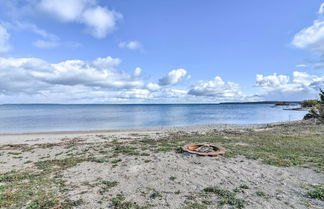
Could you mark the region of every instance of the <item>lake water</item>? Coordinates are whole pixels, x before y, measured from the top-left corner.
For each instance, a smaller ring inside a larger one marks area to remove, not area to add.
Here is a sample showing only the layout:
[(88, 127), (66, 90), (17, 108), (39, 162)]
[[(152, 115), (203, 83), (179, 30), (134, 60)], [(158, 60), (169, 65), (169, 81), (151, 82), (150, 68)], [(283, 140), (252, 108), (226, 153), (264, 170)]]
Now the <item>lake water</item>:
[(122, 129), (129, 128), (141, 128), (171, 126), (181, 126), (201, 124), (221, 123), (234, 124), (249, 124), (279, 122), (287, 121), (300, 120), (306, 112), (302, 111), (293, 111), (283, 110), (284, 107), (273, 107), (273, 104), (192, 104), (152, 105), (135, 105), (130, 105), (0, 105), (0, 133), (27, 132), (67, 131), (82, 130)]

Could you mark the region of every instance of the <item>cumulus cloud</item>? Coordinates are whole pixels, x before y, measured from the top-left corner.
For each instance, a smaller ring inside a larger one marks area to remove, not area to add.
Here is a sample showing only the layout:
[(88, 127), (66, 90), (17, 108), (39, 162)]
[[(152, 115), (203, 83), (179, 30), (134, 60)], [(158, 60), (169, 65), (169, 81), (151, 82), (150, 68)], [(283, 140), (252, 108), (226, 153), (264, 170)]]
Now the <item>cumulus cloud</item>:
[(0, 83), (0, 103), (38, 102), (77, 103), (128, 102), (156, 102), (163, 101), (168, 102), (172, 101), (177, 102), (185, 101), (188, 96), (187, 90), (169, 88), (167, 87), (163, 88), (159, 85), (151, 82), (147, 83), (140, 79), (141, 69), (137, 67), (133, 73), (127, 73), (118, 69), (121, 62), (121, 59), (109, 57), (98, 58), (90, 62), (79, 60), (67, 60), (57, 63), (49, 63), (41, 59), (35, 58), (6, 58), (0, 57), (0, 76), (2, 79)]
[(240, 100), (243, 96), (243, 94), (238, 84), (231, 82), (227, 82), (223, 81), (221, 77), (218, 76), (213, 79), (215, 80), (207, 81), (201, 81), (193, 86), (189, 91), (188, 94), (191, 95), (198, 96), (213, 97), (218, 100), (220, 101), (228, 99), (231, 100)]
[(323, 54), (324, 54), (324, 5), (323, 3), (320, 7), (319, 12), (318, 10), (319, 15), (318, 19), (315, 20), (312, 25), (308, 27), (303, 29), (295, 35), (292, 41), (292, 44), (297, 47), (302, 49), (306, 49), (316, 53)]
[(10, 35), (5, 27), (4, 27), (0, 25), (0, 55), (5, 53), (9, 51), (11, 47), (10, 48), (9, 41)]
[(184, 69), (177, 69), (170, 71), (166, 76), (160, 79), (159, 80), (159, 85), (164, 86), (170, 85), (174, 85), (181, 81), (181, 79), (187, 75), (187, 71)]
[(43, 12), (49, 14), (55, 18), (63, 22), (75, 22), (80, 23), (86, 25), (86, 29), (90, 34), (99, 39), (104, 38), (115, 29), (117, 21), (121, 19), (122, 15), (117, 12), (101, 6), (97, 5), (97, 2), (94, 0), (38, 0), (37, 3), (37, 7)]
[(294, 71), (291, 80), (289, 76), (283, 75), (279, 75), (275, 74), (267, 76), (261, 75), (256, 75), (256, 86), (261, 88), (262, 92), (259, 96), (266, 100), (302, 100), (312, 98), (316, 98), (318, 93), (319, 88), (324, 88), (324, 76), (311, 75), (305, 72)]
[(277, 75), (275, 72), (273, 75), (265, 76), (261, 74), (257, 74), (256, 77), (256, 85), (260, 87), (267, 88), (272, 88), (281, 86), (287, 84), (289, 81), (289, 77), (285, 75)]
[(0, 74), (2, 81), (0, 85), (0, 89), (3, 94), (11, 94), (24, 92), (33, 93), (38, 93), (42, 90), (56, 86), (81, 86), (102, 89), (122, 89), (145, 88), (144, 82), (135, 78), (129, 74), (115, 69), (121, 61), (119, 59), (110, 57), (99, 58), (90, 63), (80, 60), (68, 60), (58, 63), (52, 64), (36, 58), (0, 58)]
[(130, 41), (128, 42), (120, 42), (119, 45), (120, 48), (128, 48), (126, 49), (134, 50), (142, 48), (142, 44), (140, 42), (136, 41)]

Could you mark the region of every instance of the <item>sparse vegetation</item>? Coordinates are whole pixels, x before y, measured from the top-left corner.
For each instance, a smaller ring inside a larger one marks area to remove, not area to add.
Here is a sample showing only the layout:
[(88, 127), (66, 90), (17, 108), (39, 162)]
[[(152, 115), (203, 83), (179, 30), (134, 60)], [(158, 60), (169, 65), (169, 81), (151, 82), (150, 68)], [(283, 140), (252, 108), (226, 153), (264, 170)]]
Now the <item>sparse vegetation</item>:
[(207, 209), (208, 208), (205, 204), (195, 203), (189, 203), (182, 208), (183, 209)]
[(219, 196), (220, 197), (219, 202), (220, 205), (224, 205), (227, 204), (232, 206), (235, 208), (244, 208), (245, 206), (245, 201), (240, 199), (235, 198), (235, 192), (230, 192), (232, 191), (222, 189), (218, 187), (208, 187), (204, 189), (204, 192), (211, 193), (213, 193)]
[(315, 188), (313, 189), (307, 193), (307, 194), (310, 198), (322, 200), (324, 201), (324, 185), (322, 184), (323, 185), (313, 186)]
[(315, 119), (324, 124), (324, 91), (322, 90), (320, 90), (320, 95), (319, 93), (320, 99), (318, 102), (318, 104), (313, 105), (309, 111), (304, 117), (305, 120), (311, 119)]
[(319, 100), (304, 100), (304, 102), (303, 100), (301, 104), (302, 106), (302, 107), (306, 108), (313, 107), (319, 104), (320, 104)]
[(135, 202), (133, 202), (125, 201), (126, 198), (122, 195), (121, 196), (120, 194), (115, 197), (111, 199), (112, 204), (111, 205), (113, 209), (148, 209), (148, 207), (140, 206)]
[[(24, 159), (20, 164), (29, 163), (28, 169), (8, 172), (0, 174), (0, 208), (70, 208), (82, 204), (89, 204), (81, 200), (70, 200), (67, 194), (79, 187), (83, 189), (78, 194), (83, 195), (88, 192), (85, 187), (102, 197), (97, 203), (107, 207), (107, 197), (114, 191), (121, 191), (122, 185), (118, 185), (119, 182), (98, 178), (93, 182), (89, 179), (87, 183), (75, 184), (62, 176), (67, 170), (81, 164), (108, 168), (117, 166), (121, 168), (128, 166), (130, 162), (149, 170), (151, 164), (143, 165), (154, 159), (154, 163), (159, 163), (157, 157), (161, 155), (165, 156), (170, 153), (157, 153), (161, 152), (172, 152), (176, 155), (185, 157), (188, 155), (175, 154), (184, 144), (193, 143), (210, 143), (223, 146), (227, 151), (225, 157), (230, 158), (238, 155), (242, 155), (250, 159), (258, 159), (264, 163), (279, 166), (298, 166), (309, 167), (319, 172), (323, 172), (324, 158), (323, 152), (324, 146), (323, 125), (317, 125), (307, 122), (282, 125), (269, 125), (266, 129), (254, 130), (247, 129), (241, 130), (212, 130), (206, 134), (178, 132), (163, 136), (157, 140), (148, 139), (138, 140), (123, 143), (119, 141), (83, 144), (82, 147), (63, 145), (65, 150), (57, 150), (58, 155), (40, 154), (38, 158), (46, 156), (50, 158), (38, 161), (33, 158), (28, 158), (27, 153), (23, 153)], [(162, 178), (166, 183), (177, 187), (168, 191), (162, 190), (157, 191), (152, 188), (148, 191), (143, 191), (142, 195), (146, 198), (145, 207), (139, 205), (132, 201), (128, 201), (120, 194), (111, 200), (110, 208), (124, 209), (128, 208), (146, 208), (151, 203), (158, 204), (168, 196), (166, 192), (170, 192), (177, 198), (186, 198), (180, 207), (187, 208), (207, 208), (211, 205), (221, 206), (226, 204), (231, 208), (243, 208), (247, 203), (241, 198), (250, 195), (254, 198), (264, 199), (273, 198), (282, 201), (282, 197), (271, 196), (267, 195), (267, 191), (254, 191), (243, 181), (237, 184), (236, 188), (232, 190), (227, 190), (217, 187), (208, 187), (201, 191), (194, 191), (190, 194), (184, 189), (177, 186), (182, 185), (182, 177), (172, 173)], [(323, 187), (314, 187), (308, 191), (304, 191), (304, 198), (323, 199)], [(6, 154), (10, 151), (4, 151), (2, 155), (12, 159), (20, 154)], [(11, 153), (21, 153), (19, 148), (13, 148)], [(112, 172), (120, 172), (120, 168), (112, 170)], [(40, 146), (32, 149), (37, 153)], [(49, 147), (44, 145), (41, 149)], [(105, 163), (100, 165), (96, 163)]]
[(163, 197), (162, 196), (158, 191), (154, 191), (149, 197), (152, 199), (155, 199), (159, 197)]

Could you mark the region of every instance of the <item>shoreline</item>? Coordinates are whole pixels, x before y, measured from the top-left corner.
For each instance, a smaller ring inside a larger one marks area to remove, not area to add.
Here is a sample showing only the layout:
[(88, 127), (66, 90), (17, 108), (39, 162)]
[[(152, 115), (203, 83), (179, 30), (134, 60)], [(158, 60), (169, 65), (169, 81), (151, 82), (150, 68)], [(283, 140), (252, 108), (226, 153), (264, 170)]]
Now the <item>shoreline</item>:
[(233, 130), (256, 129), (264, 129), (270, 126), (277, 126), (291, 124), (296, 124), (303, 123), (306, 121), (298, 120), (297, 121), (277, 122), (273, 123), (253, 124), (208, 124), (185, 126), (158, 127), (156, 128), (144, 128), (122, 129), (90, 130), (68, 131), (60, 131), (38, 132), (12, 133), (0, 133), (0, 145), (17, 144), (28, 144), (51, 143), (61, 143), (62, 138), (71, 137), (75, 138), (78, 137), (84, 138), (85, 137), (89, 137), (86, 141), (93, 142), (98, 142), (98, 140), (92, 140), (93, 136), (101, 134), (108, 135), (114, 137), (126, 137), (130, 135), (139, 134), (145, 134), (149, 135), (153, 137), (159, 135), (161, 135), (178, 132), (194, 132), (205, 133), (209, 131), (216, 130), (220, 131), (223, 130)]
[(230, 123), (221, 123), (199, 124), (195, 125), (163, 126), (156, 127), (140, 128), (131, 128), (109, 129), (78, 130), (50, 131), (42, 131), (20, 132), (0, 132), (0, 136), (9, 135), (27, 135), (50, 134), (75, 134), (82, 133), (86, 134), (93, 133), (98, 133), (121, 132), (132, 132), (155, 131), (165, 131), (179, 129), (179, 130), (184, 129), (216, 129), (220, 130), (229, 128), (230, 129), (235, 129), (256, 128), (265, 127), (270, 125), (282, 125), (287, 124), (302, 123), (304, 120), (296, 120), (292, 121), (277, 122), (263, 123), (240, 124)]

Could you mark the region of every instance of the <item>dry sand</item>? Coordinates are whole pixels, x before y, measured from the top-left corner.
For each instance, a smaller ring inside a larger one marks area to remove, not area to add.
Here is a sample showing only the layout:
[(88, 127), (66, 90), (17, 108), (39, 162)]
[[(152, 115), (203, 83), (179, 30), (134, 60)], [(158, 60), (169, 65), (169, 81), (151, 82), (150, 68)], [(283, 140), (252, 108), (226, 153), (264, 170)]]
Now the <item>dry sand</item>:
[[(245, 184), (249, 187), (237, 193), (236, 198), (246, 201), (245, 208), (272, 208), (276, 209), (285, 208), (324, 208), (324, 201), (311, 199), (305, 196), (305, 186), (319, 184), (324, 182), (324, 175), (307, 168), (293, 167), (286, 168), (262, 164), (260, 161), (248, 159), (242, 156), (230, 158), (220, 157), (201, 157), (184, 153), (173, 152), (151, 152), (149, 156), (123, 156), (122, 161), (117, 163), (105, 162), (100, 163), (85, 161), (62, 171), (63, 178), (68, 186), (68, 195), (72, 200), (83, 199), (83, 204), (75, 208), (113, 208), (110, 200), (118, 194), (122, 194), (126, 199), (125, 201), (135, 202), (139, 205), (145, 205), (154, 208), (198, 208), (192, 203), (203, 203), (208, 208), (218, 208), (216, 202), (220, 199), (217, 195), (204, 193), (203, 189), (209, 186), (218, 186), (227, 190), (233, 190)], [(246, 128), (258, 130), (267, 129), (267, 124), (260, 125), (207, 125), (187, 127), (162, 128), (152, 129), (98, 131), (68, 132), (21, 134), (0, 134), (0, 143), (2, 147), (0, 158), (0, 169), (2, 174), (11, 170), (34, 169), (34, 164), (26, 162), (36, 162), (40, 160), (60, 159), (69, 156), (70, 152), (79, 153), (90, 148), (94, 150), (99, 149), (101, 143), (114, 142), (130, 143), (134, 140), (146, 138), (157, 140), (162, 137), (166, 137), (175, 132), (185, 134), (203, 134), (211, 130), (220, 130), (229, 129), (242, 130)], [(16, 148), (4, 145), (9, 145), (27, 144), (34, 147), (33, 152), (23, 152), (17, 156), (8, 154)], [(118, 185), (104, 191), (101, 181), (117, 181)], [(46, 143), (59, 143), (55, 146), (43, 147), (39, 145)], [(74, 142), (74, 146), (68, 146), (70, 142)], [(223, 208), (232, 208), (226, 204)]]

